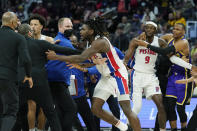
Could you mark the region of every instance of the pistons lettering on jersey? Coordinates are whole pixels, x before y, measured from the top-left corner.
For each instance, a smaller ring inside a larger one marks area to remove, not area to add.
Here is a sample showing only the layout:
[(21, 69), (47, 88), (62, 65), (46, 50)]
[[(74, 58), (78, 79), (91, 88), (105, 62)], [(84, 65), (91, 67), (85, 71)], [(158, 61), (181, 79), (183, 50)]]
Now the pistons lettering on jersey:
[(147, 54), (156, 55), (156, 53), (155, 52), (150, 50), (151, 49), (140, 49), (139, 52), (141, 54)]

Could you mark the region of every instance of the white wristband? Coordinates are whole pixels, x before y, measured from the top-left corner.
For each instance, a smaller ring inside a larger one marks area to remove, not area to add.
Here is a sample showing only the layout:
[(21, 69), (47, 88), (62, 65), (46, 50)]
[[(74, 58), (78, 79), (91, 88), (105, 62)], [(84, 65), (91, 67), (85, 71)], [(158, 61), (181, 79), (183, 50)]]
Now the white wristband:
[(180, 66), (191, 70), (192, 66), (192, 64), (188, 63), (182, 59), (174, 55), (171, 57), (170, 56), (170, 60), (171, 62)]

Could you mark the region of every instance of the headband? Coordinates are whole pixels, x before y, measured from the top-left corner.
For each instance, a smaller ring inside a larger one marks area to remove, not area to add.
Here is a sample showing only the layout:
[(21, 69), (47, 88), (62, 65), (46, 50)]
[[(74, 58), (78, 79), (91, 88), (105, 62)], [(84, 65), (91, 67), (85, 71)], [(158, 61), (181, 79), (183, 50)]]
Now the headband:
[(149, 24), (153, 25), (157, 30), (157, 24), (151, 21), (147, 21), (145, 24), (145, 25)]

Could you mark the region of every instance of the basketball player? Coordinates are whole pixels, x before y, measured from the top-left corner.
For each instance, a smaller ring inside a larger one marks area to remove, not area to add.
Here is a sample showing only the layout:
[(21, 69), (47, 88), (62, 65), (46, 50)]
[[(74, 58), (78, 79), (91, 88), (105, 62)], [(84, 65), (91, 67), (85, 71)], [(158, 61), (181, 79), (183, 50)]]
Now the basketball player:
[(45, 19), (45, 18), (37, 14), (33, 15), (29, 18), (29, 23), (31, 27), (33, 30), (33, 37), (34, 39), (45, 40), (51, 43), (54, 43), (54, 39), (51, 37), (41, 34), (42, 29), (45, 27), (46, 20)]
[(135, 131), (140, 131), (141, 129), (139, 120), (135, 114), (131, 111), (129, 94), (128, 83), (128, 74), (126, 68), (123, 63), (119, 58), (114, 48), (111, 44), (107, 37), (106, 29), (103, 21), (99, 18), (93, 20), (89, 20), (83, 24), (80, 32), (81, 38), (88, 41), (91, 45), (91, 47), (85, 50), (81, 55), (65, 56), (61, 55), (57, 55), (53, 52), (48, 52), (48, 58), (54, 60), (66, 61), (72, 63), (80, 63), (90, 58), (95, 59), (100, 59), (104, 58), (107, 60), (106, 63), (100, 64), (96, 66), (98, 70), (101, 74), (101, 78), (95, 88), (91, 109), (94, 114), (98, 117), (109, 123), (114, 125), (122, 131), (126, 131), (128, 128), (128, 126), (119, 120), (110, 113), (102, 109), (102, 107), (106, 100), (112, 95), (117, 96), (122, 109), (128, 119), (130, 124)]
[[(142, 92), (144, 91), (145, 94), (147, 99), (152, 99), (156, 105), (158, 110), (160, 130), (165, 130), (166, 115), (164, 107), (162, 103), (162, 97), (161, 93), (158, 79), (155, 74), (155, 69), (154, 69), (157, 57), (158, 54), (144, 47), (138, 46), (137, 45), (134, 41), (131, 41), (131, 43), (127, 52), (125, 56), (124, 62), (127, 63), (134, 53), (134, 62), (135, 64), (131, 76), (131, 81), (133, 88), (133, 92), (132, 97), (134, 105), (133, 107), (133, 111), (137, 114), (139, 113), (142, 105)], [(154, 36), (157, 30), (157, 25), (150, 21), (145, 23), (145, 27), (146, 41), (152, 45), (159, 47), (161, 45), (158, 43), (163, 43), (163, 41), (157, 37), (155, 36)]]
[[(37, 14), (32, 15), (29, 19), (29, 23), (32, 29), (33, 37), (35, 39), (41, 40), (45, 40), (51, 43), (55, 43), (54, 42), (53, 38), (48, 36), (44, 35), (41, 34), (42, 29), (45, 27), (45, 22), (46, 24), (45, 18)], [(28, 100), (28, 117), (29, 129), (33, 129), (35, 128), (36, 112), (36, 103), (32, 100)], [(46, 121), (46, 118), (42, 109), (40, 107), (38, 115), (38, 123), (37, 127), (39, 131), (45, 130), (44, 129)]]
[[(176, 80), (184, 78), (187, 79), (189, 75), (189, 71), (188, 69), (193, 69), (194, 71), (196, 70), (195, 66), (193, 66), (190, 64), (187, 65), (187, 69), (186, 69), (177, 65), (178, 64), (173, 64), (171, 67), (170, 75), (168, 79), (167, 89), (166, 92), (166, 96), (168, 107), (166, 111), (168, 112), (170, 123), (172, 130), (173, 131), (177, 131), (177, 126), (176, 122), (177, 118), (175, 109), (176, 103), (177, 105), (177, 111), (179, 115), (181, 123), (181, 131), (185, 131), (186, 130), (187, 120), (187, 116), (185, 110), (185, 105), (188, 104), (192, 93), (193, 87), (187, 84), (175, 84)], [(184, 57), (189, 57), (189, 44), (187, 40), (186, 40), (184, 36), (185, 32), (185, 27), (184, 25), (180, 23), (176, 23), (173, 30), (173, 35), (170, 34), (162, 36), (162, 37), (165, 41), (169, 43), (169, 46), (165, 48), (159, 48), (142, 41), (138, 40), (135, 41), (139, 44), (138, 45), (144, 46), (158, 53), (165, 54), (163, 55), (168, 55), (177, 54), (175, 55), (181, 58)]]

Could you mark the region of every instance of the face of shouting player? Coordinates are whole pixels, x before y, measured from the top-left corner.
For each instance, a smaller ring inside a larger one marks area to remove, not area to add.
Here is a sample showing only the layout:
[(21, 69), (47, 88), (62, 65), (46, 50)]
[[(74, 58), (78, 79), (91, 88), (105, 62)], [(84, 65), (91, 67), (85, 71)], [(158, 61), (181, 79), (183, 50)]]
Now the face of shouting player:
[(83, 24), (80, 31), (81, 39), (84, 40), (90, 40), (88, 39), (92, 36), (94, 31), (87, 25), (85, 24)]
[(182, 38), (180, 37), (184, 36), (185, 32), (183, 25), (179, 24), (175, 24), (173, 30), (173, 37), (176, 38)]
[(34, 19), (33, 19), (30, 21), (30, 25), (32, 29), (33, 33), (33, 35), (36, 35), (41, 34), (41, 31), (43, 27), (39, 21), (40, 20)]
[(154, 36), (155, 32), (156, 34), (156, 30), (155, 26), (151, 25), (152, 24), (149, 24), (145, 25), (145, 33), (147, 37), (151, 37)]

